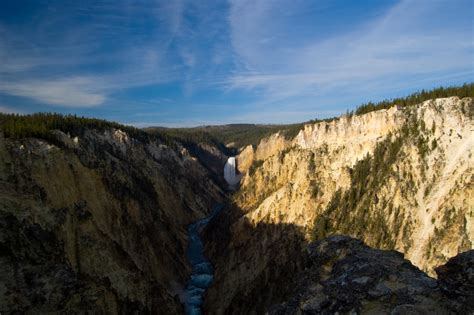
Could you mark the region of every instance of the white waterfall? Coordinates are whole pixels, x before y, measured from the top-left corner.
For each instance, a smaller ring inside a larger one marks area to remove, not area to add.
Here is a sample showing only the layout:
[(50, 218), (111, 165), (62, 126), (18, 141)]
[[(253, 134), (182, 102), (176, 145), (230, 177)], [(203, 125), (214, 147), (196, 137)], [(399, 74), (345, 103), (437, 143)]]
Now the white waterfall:
[(224, 170), (224, 177), (227, 182), (230, 186), (234, 186), (238, 184), (240, 180), (240, 175), (236, 175), (236, 162), (235, 157), (229, 157), (225, 165)]

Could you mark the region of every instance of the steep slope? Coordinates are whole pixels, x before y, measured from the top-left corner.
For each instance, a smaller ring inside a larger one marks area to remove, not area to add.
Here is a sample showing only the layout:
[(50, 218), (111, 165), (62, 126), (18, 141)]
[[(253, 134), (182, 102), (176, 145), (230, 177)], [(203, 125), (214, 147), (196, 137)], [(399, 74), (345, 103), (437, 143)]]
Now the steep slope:
[(209, 172), (182, 147), (172, 148), (156, 140), (145, 140), (134, 138), (119, 129), (107, 128), (100, 130), (85, 128), (71, 137), (58, 130), (52, 132), (54, 142), (32, 138), (8, 139), (0, 136), (0, 287), (0, 313), (18, 312), (43, 313), (51, 311), (125, 313), (139, 311), (165, 314), (181, 313), (183, 309), (178, 297), (190, 272), (185, 257), (187, 240), (186, 229), (187, 224), (208, 214), (215, 202), (223, 202), (223, 192), (211, 181)]
[[(361, 239), (370, 246), (382, 249), (393, 249), (403, 252), (410, 261), (431, 275), (435, 275), (433, 267), (440, 265), (456, 254), (473, 248), (473, 214), (474, 134), (473, 120), (474, 106), (471, 98), (451, 97), (426, 101), (418, 105), (401, 108), (397, 106), (356, 116), (345, 116), (332, 121), (306, 125), (293, 141), (285, 141), (279, 133), (263, 140), (256, 150), (245, 149), (237, 159), (248, 167), (243, 178), (240, 191), (235, 195), (233, 221), (229, 223), (229, 232), (221, 231), (220, 236), (227, 240), (224, 245), (209, 245), (209, 251), (216, 263), (216, 279), (223, 278), (209, 290), (207, 307), (213, 306), (217, 313), (236, 313), (268, 307), (273, 301), (264, 301), (249, 309), (236, 299), (249, 294), (269, 280), (268, 269), (283, 268), (284, 272), (295, 270), (287, 266), (303, 265), (305, 259), (297, 253), (304, 246), (299, 244), (314, 238), (318, 239), (334, 234), (345, 234)], [(276, 270), (269, 277), (276, 283), (286, 283)], [(233, 281), (242, 270), (246, 270), (246, 280)], [(221, 258), (224, 251), (238, 254)], [(288, 234), (286, 229), (289, 225), (294, 233)], [(215, 235), (208, 238), (211, 243)]]
[[(252, 221), (259, 221), (267, 216), (270, 222), (293, 223), (310, 230), (315, 217), (327, 217), (328, 232), (346, 232), (362, 238), (372, 246), (402, 250), (413, 263), (428, 271), (433, 266), (446, 262), (447, 258), (472, 247), (474, 240), (472, 221), (474, 160), (473, 154), (474, 144), (473, 122), (469, 113), (472, 109), (472, 100), (467, 98), (463, 100), (454, 97), (425, 102), (414, 108), (399, 110), (395, 107), (390, 109), (353, 117), (346, 117), (329, 124), (324, 123), (306, 127), (295, 139), (293, 146), (266, 160), (253, 176), (247, 175), (242, 186), (242, 197), (236, 200), (241, 208), (253, 210), (246, 216)], [(376, 239), (372, 234), (376, 234), (373, 228), (366, 232), (366, 223), (381, 224), (380, 232), (388, 235), (383, 239)], [(445, 239), (439, 232), (446, 233), (450, 228), (459, 232), (455, 234), (450, 233), (451, 240)], [(437, 247), (437, 253), (431, 258), (430, 247)], [(396, 229), (402, 227), (410, 229), (404, 234)], [(363, 222), (366, 215), (371, 222)], [(262, 203), (257, 202), (262, 198), (259, 194), (265, 197)], [(416, 246), (411, 243), (416, 240)]]

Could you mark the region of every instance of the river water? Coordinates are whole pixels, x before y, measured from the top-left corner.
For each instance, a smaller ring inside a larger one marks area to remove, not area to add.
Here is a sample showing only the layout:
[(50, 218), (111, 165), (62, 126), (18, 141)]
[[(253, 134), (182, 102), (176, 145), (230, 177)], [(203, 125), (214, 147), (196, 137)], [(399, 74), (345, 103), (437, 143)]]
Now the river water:
[(223, 205), (217, 205), (214, 208), (212, 213), (207, 217), (191, 224), (187, 227), (189, 241), (186, 255), (189, 262), (192, 267), (192, 273), (190, 278), (187, 282), (185, 289), (185, 311), (187, 315), (203, 314), (201, 309), (203, 302), (203, 298), (206, 291), (213, 281), (214, 274), (214, 270), (212, 265), (204, 254), (204, 245), (199, 233), (210, 221), (214, 217), (223, 209)]

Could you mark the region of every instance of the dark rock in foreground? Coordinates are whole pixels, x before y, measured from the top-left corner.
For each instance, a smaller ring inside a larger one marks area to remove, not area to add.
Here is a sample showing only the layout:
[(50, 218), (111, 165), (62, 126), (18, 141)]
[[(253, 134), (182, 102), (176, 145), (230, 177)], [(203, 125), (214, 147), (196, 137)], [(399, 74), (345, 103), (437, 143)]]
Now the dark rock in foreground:
[(372, 249), (359, 240), (344, 236), (334, 236), (309, 245), (308, 250), (309, 261), (306, 269), (298, 275), (294, 293), (286, 302), (270, 309), (269, 314), (462, 314), (472, 314), (474, 310), (474, 250), (455, 256), (445, 265), (437, 268), (439, 280), (431, 278), (410, 263), (398, 252)]
[(460, 254), (450, 259), (446, 264), (435, 269), (438, 276), (438, 282), (445, 295), (449, 297), (457, 309), (464, 311), (464, 313), (469, 312), (473, 313), (474, 307), (474, 249)]

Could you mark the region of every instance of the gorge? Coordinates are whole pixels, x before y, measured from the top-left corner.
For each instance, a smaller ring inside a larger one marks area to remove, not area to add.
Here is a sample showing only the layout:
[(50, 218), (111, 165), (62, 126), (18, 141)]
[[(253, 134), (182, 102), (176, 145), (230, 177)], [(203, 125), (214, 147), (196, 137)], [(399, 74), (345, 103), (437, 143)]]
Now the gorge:
[[(272, 129), (263, 135), (255, 145), (242, 139), (243, 147), (235, 148), (209, 133), (195, 141), (194, 132), (140, 130), (112, 123), (75, 118), (42, 116), (1, 116), (0, 141), (0, 313), (93, 312), (110, 313), (199, 314), (273, 314), (468, 314), (474, 312), (474, 104), (472, 96), (447, 95), (407, 105), (396, 104), (326, 120)], [(25, 122), (30, 130), (39, 123), (46, 132), (14, 133), (15, 127)]]

